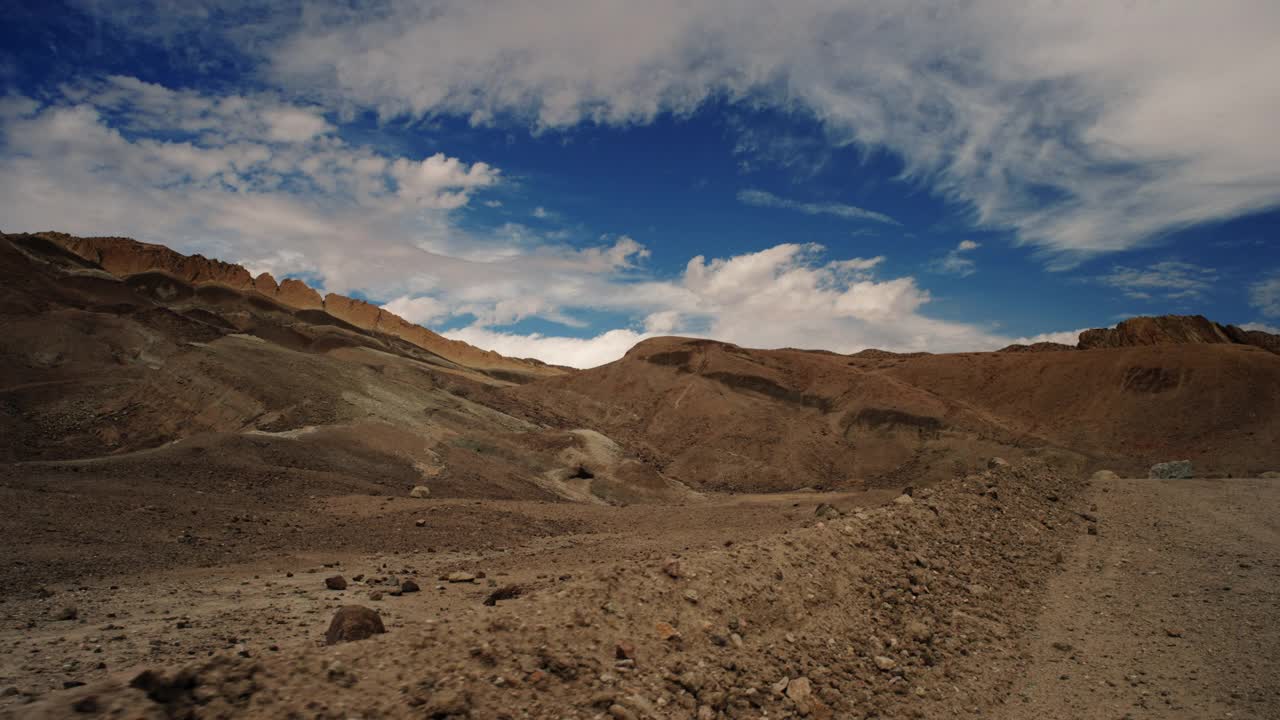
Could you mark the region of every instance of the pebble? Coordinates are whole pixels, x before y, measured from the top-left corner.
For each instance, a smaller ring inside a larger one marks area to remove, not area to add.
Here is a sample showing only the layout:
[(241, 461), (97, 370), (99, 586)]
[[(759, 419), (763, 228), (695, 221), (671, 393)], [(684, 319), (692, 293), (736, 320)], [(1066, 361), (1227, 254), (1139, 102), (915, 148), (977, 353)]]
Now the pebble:
[(347, 586), (347, 582), (344, 577), (340, 575), (325, 578), (324, 582), (327, 589), (338, 591), (345, 590)]
[(877, 667), (882, 670), (888, 671), (897, 667), (896, 661), (891, 658), (884, 656), (875, 656), (873, 659)]

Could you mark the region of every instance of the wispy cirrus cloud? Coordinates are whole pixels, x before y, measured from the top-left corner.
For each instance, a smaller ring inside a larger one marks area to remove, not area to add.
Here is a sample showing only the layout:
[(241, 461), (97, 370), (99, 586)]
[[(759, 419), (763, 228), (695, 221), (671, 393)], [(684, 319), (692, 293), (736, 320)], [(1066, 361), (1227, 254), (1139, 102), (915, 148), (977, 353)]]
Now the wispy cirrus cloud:
[(1280, 273), (1275, 273), (1270, 276), (1256, 282), (1249, 287), (1249, 300), (1251, 305), (1266, 317), (1280, 317)]
[(847, 204), (831, 202), (805, 202), (781, 197), (763, 190), (753, 189), (743, 189), (738, 192), (737, 197), (740, 202), (754, 206), (794, 210), (811, 215), (828, 215), (853, 220), (864, 220), (893, 225), (901, 225), (898, 221), (888, 215)]
[(1156, 262), (1146, 267), (1113, 266), (1109, 272), (1094, 279), (1098, 283), (1120, 290), (1126, 297), (1143, 300), (1159, 299), (1168, 300), (1195, 300), (1203, 298), (1212, 288), (1219, 275), (1215, 269), (1177, 260)]
[(978, 271), (976, 261), (968, 254), (981, 247), (980, 243), (970, 240), (963, 240), (941, 257), (928, 264), (929, 271), (940, 274), (946, 274), (967, 277)]

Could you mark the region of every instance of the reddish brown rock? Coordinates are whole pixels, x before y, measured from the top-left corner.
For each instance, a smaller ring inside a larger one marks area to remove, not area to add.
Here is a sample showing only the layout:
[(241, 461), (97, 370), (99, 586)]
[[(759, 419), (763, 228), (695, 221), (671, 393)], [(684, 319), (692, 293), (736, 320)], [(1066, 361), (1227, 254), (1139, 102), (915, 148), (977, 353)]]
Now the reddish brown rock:
[(335, 615), (326, 633), (325, 639), (327, 644), (331, 645), (343, 642), (362, 640), (377, 634), (381, 634), (386, 632), (385, 628), (379, 614), (374, 610), (363, 606), (349, 605), (340, 608)]

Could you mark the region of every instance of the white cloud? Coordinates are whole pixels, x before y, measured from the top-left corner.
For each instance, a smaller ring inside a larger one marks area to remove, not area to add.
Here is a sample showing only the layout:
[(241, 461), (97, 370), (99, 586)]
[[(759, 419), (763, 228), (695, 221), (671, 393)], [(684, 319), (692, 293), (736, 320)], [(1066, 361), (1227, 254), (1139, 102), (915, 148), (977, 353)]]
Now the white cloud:
[(827, 202), (826, 203), (802, 202), (781, 197), (765, 191), (754, 189), (743, 189), (737, 195), (739, 201), (745, 204), (764, 207), (791, 209), (812, 215), (827, 214), (847, 219), (872, 221), (894, 225), (901, 225), (898, 221), (884, 214), (847, 204)]
[(1241, 324), (1240, 326), (1242, 329), (1250, 331), (1259, 331), (1273, 334), (1280, 335), (1280, 327), (1273, 326), (1262, 323), (1254, 322)]
[(1079, 335), (1088, 328), (1075, 329), (1077, 330), (1051, 332), (1043, 333), (1027, 337), (1021, 337), (1012, 339), (1010, 344), (1019, 344), (1030, 345), (1043, 342), (1055, 343), (1073, 346), (1077, 345), (1079, 339)]
[[(903, 158), (903, 176), (972, 207), (979, 223), (1014, 228), (1022, 241), (1044, 248), (1059, 267), (1092, 254), (1134, 247), (1175, 228), (1280, 204), (1280, 146), (1272, 137), (1280, 118), (1280, 89), (1271, 70), (1280, 65), (1280, 3), (1243, 1), (1146, 3), (1080, 2), (1034, 4), (997, 0), (960, 3), (797, 0), (783, 8), (767, 0), (657, 0), (641, 3), (570, 0), (467, 2), (443, 0), (431, 3), (391, 3), (355, 11), (339, 3), (310, 5), (307, 12), (265, 23), (259, 13), (226, 34), (249, 50), (267, 53), (270, 79), (349, 111), (373, 107), (384, 116), (457, 113), (477, 123), (524, 122), (539, 130), (568, 127), (584, 121), (619, 124), (647, 123), (663, 112), (689, 113), (711, 98), (804, 112), (821, 122), (828, 143), (891, 149)], [(98, 11), (146, 26), (146, 16), (96, 4)], [(155, 32), (171, 32), (175, 24), (161, 18)]]
[(962, 277), (970, 276), (976, 272), (976, 262), (965, 254), (982, 247), (979, 243), (969, 240), (964, 240), (946, 254), (930, 263), (927, 268), (933, 273), (956, 275)]
[(1250, 304), (1261, 312), (1266, 317), (1280, 317), (1280, 273), (1257, 282), (1250, 286), (1249, 291)]
[(615, 329), (590, 338), (546, 336), (536, 333), (525, 335), (499, 332), (475, 327), (446, 332), (444, 336), (498, 352), (509, 357), (536, 358), (548, 363), (584, 368), (595, 367), (618, 359), (637, 343), (653, 335), (625, 329)]
[(1157, 296), (1166, 300), (1198, 300), (1211, 290), (1218, 277), (1217, 270), (1185, 262), (1172, 260), (1155, 263), (1143, 269), (1117, 265), (1112, 267), (1110, 272), (1095, 279), (1099, 283), (1118, 289), (1130, 298), (1148, 300)]
[(429, 296), (412, 297), (408, 296), (402, 296), (382, 305), (382, 308), (401, 317), (410, 322), (423, 325), (429, 325), (446, 318), (450, 315), (448, 306), (436, 298)]

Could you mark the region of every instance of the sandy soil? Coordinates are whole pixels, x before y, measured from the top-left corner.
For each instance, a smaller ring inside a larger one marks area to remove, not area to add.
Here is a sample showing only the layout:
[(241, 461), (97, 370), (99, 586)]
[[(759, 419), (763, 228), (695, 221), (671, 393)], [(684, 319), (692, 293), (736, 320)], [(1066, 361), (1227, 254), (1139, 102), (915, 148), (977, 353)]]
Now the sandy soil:
[(1044, 718), (1280, 718), (1280, 517), (1280, 480), (1117, 480), (1095, 482), (1090, 498), (1096, 509), (1098, 534), (1083, 537), (1061, 573), (1049, 586), (1048, 599), (1031, 642), (1028, 673), (1003, 717), (1007, 720), (1040, 720)]

